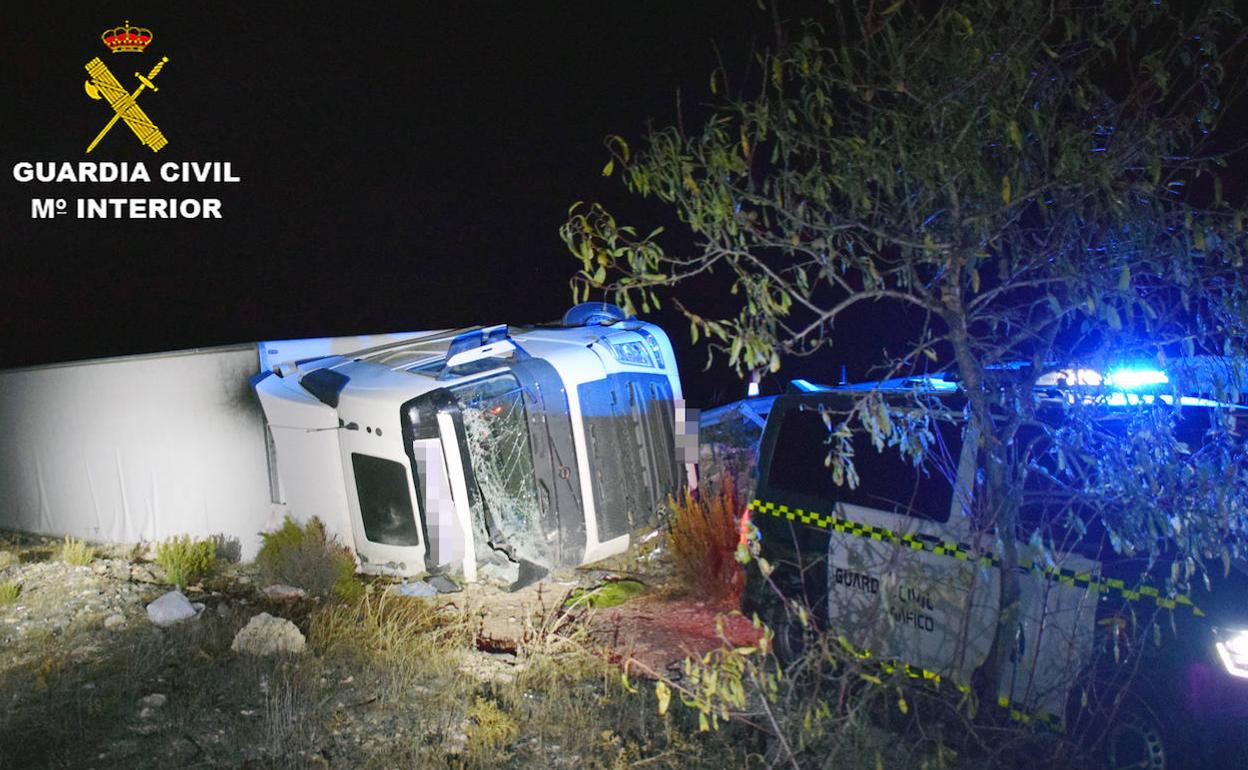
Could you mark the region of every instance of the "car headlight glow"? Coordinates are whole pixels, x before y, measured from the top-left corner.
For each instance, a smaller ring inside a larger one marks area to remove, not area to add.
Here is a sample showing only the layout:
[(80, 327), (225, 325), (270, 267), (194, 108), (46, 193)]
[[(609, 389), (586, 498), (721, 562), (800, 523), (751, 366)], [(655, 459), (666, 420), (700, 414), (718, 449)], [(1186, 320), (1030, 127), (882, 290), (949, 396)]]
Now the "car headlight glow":
[(1248, 629), (1229, 629), (1225, 630), (1215, 630), (1215, 647), (1224, 666), (1231, 675), (1243, 678), (1248, 678)]

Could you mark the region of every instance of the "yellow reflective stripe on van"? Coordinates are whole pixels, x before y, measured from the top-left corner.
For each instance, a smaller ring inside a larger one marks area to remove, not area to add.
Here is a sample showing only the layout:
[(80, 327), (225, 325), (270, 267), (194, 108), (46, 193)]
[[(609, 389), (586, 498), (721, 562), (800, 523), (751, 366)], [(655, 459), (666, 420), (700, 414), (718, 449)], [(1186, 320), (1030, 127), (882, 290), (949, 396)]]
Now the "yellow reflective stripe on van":
[(1027, 724), (1034, 723), (1042, 725), (1056, 732), (1064, 732), (1062, 721), (1057, 715), (1039, 711), (1027, 711), (1021, 704), (1011, 701), (1006, 695), (998, 698), (998, 706), (1008, 712), (1010, 719), (1021, 724)]
[[(976, 552), (969, 544), (945, 540), (933, 535), (898, 532), (882, 527), (756, 499), (749, 505), (752, 511), (833, 531), (890, 543), (915, 550), (923, 550), (964, 561), (978, 562), (983, 567), (1000, 566), (1000, 558), (991, 552)], [(1019, 565), (1060, 585), (1082, 588), (1100, 593), (1117, 595), (1130, 602), (1148, 599), (1163, 609), (1174, 610), (1180, 605), (1189, 608), (1195, 616), (1204, 616), (1204, 612), (1185, 594), (1167, 596), (1155, 586), (1143, 584), (1130, 588), (1120, 579), (1093, 576), (1089, 573), (1043, 565), (1020, 555)]]
[[(855, 648), (843, 635), (836, 640), (847, 651), (861, 661), (885, 674), (891, 675), (899, 672), (912, 679), (925, 681), (940, 685), (951, 685), (964, 695), (971, 693), (971, 687), (949, 679), (936, 672), (896, 660), (873, 660), (870, 650)], [(1036, 723), (1056, 732), (1064, 732), (1062, 720), (1058, 715), (1045, 712), (1028, 710), (1023, 704), (1014, 702), (1004, 695), (998, 699), (997, 705), (1008, 713), (1009, 718), (1021, 724)]]
[[(772, 515), (776, 517), (834, 531), (905, 546), (915, 550), (927, 550), (939, 555), (946, 555), (962, 560), (972, 560), (972, 548), (967, 544), (943, 540), (937, 537), (923, 534), (899, 533), (889, 529), (834, 516), (829, 516), (785, 505), (755, 499), (750, 506), (753, 511)], [(991, 559), (991, 555), (980, 557)]]

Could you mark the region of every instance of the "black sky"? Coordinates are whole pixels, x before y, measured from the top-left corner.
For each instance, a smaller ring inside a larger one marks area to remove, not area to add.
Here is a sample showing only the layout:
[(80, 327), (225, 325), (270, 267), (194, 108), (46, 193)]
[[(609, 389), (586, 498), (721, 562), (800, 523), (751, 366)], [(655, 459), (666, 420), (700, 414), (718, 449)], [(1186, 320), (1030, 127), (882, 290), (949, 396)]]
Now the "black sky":
[[(728, 0), (710, 11), (695, 4), (664, 2), (166, 3), (6, 3), (0, 6), (0, 27), (11, 33), (0, 59), (6, 106), (0, 121), (0, 367), (278, 338), (557, 319), (570, 302), (567, 280), (575, 266), (556, 235), (569, 205), (577, 199), (605, 199), (628, 213), (651, 214), (601, 174), (606, 133), (639, 134), (648, 119), (674, 121), (678, 87), (694, 102), (703, 95), (717, 45), (731, 67), (742, 69), (754, 41), (765, 43), (771, 17), (751, 3)], [(152, 173), (166, 161), (229, 161), (243, 182), (230, 185), (133, 184), (89, 185), (18, 183), (12, 171), (17, 162), (88, 160), (144, 161)], [(139, 102), (166, 135), (169, 145), (155, 155), (119, 124), (88, 158), (83, 149), (112, 113), (84, 94), (85, 62), (99, 55), (126, 87), (163, 55), (171, 60)], [(224, 219), (201, 221), (31, 219), (31, 197), (221, 197)], [(99, 40), (102, 30), (128, 20), (155, 32), (144, 54), (113, 54)], [(693, 376), (702, 356), (684, 363)]]

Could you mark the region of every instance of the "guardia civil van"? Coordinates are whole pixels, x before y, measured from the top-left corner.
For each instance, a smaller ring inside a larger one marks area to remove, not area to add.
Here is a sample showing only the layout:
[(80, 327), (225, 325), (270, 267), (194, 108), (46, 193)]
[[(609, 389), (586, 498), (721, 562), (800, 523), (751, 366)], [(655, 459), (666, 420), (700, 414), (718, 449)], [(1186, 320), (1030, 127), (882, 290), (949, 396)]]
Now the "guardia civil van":
[(683, 394), (672, 347), (661, 327), (626, 317), (615, 306), (589, 302), (571, 309), (561, 323), (524, 327), (492, 326), (406, 334), (341, 352), (300, 341), (262, 344), (264, 371), (254, 382), (268, 425), (283, 493), (296, 519), (319, 518), (355, 551), (362, 572), (402, 576), (441, 572), (472, 581), (485, 569), (516, 585), (536, 578), (553, 568), (581, 565), (624, 551), (635, 531), (655, 524), (659, 507), (685, 480), (685, 469), (677, 462), (675, 409)]
[[(964, 398), (955, 377), (922, 377), (829, 388), (796, 380), (773, 404), (761, 439), (755, 492), (742, 531), (771, 570), (765, 577), (756, 558), (749, 563), (742, 607), (747, 615), (757, 612), (776, 630), (776, 650), (782, 659), (799, 656), (806, 636), (797, 605), (813, 616), (814, 625), (842, 637), (862, 658), (931, 682), (969, 692), (972, 674), (986, 659), (999, 612), (1001, 534), (974, 523), (974, 499), (981, 470), (976, 437), (964, 429)], [(1233, 559), (1211, 571), (1210, 591), (1200, 582), (1178, 589), (1171, 579), (1181, 565), (1118, 554), (1107, 532), (1093, 525), (1042, 529), (1079, 500), (1057, 501), (1040, 483), (1022, 490), (1022, 525), (1015, 535), (1021, 566), (1021, 618), (996, 703), (1012, 718), (1070, 732), (1098, 725), (1098, 741), (1110, 766), (1165, 770), (1177, 767), (1237, 767), (1227, 735), (1242, 741), (1248, 721), (1248, 570)], [(866, 432), (834, 432), (866, 391), (878, 395), (896, 421), (917, 409), (936, 418), (926, 435), (926, 460), (918, 466), (896, 446), (875, 447)], [(1203, 399), (1143, 395), (1101, 386), (1092, 405), (1111, 424), (1143, 408), (1167, 409), (1178, 421), (1177, 435), (1199, 448), (1214, 403)], [(1036, 413), (1057, 430), (1077, 397), (1057, 373), (1041, 378)], [(857, 483), (836, 474), (831, 452), (851, 452)], [(1247, 425), (1240, 409), (1227, 408), (1241, 435)], [(1248, 463), (1241, 440), (1228, 468)]]

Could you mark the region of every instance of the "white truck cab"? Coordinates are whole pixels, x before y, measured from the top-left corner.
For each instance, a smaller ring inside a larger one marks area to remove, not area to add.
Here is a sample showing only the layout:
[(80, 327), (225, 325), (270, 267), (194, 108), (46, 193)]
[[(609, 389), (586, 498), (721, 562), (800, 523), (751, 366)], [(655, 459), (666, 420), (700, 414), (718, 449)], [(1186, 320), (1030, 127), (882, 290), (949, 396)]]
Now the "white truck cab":
[(473, 581), (481, 569), (492, 569), (517, 584), (535, 579), (553, 568), (588, 563), (626, 550), (633, 532), (655, 522), (658, 508), (685, 480), (675, 454), (675, 407), (682, 394), (671, 343), (660, 327), (624, 317), (617, 309), (588, 313), (579, 305), (558, 325), (511, 328), (504, 325), (402, 335), (346, 352), (334, 352), (343, 345), (301, 342), (265, 343), (267, 370), (255, 383), (275, 445), (278, 473), (292, 515), (299, 521), (316, 516), (354, 549), (363, 572), (409, 576), (425, 572), (454, 573)]

